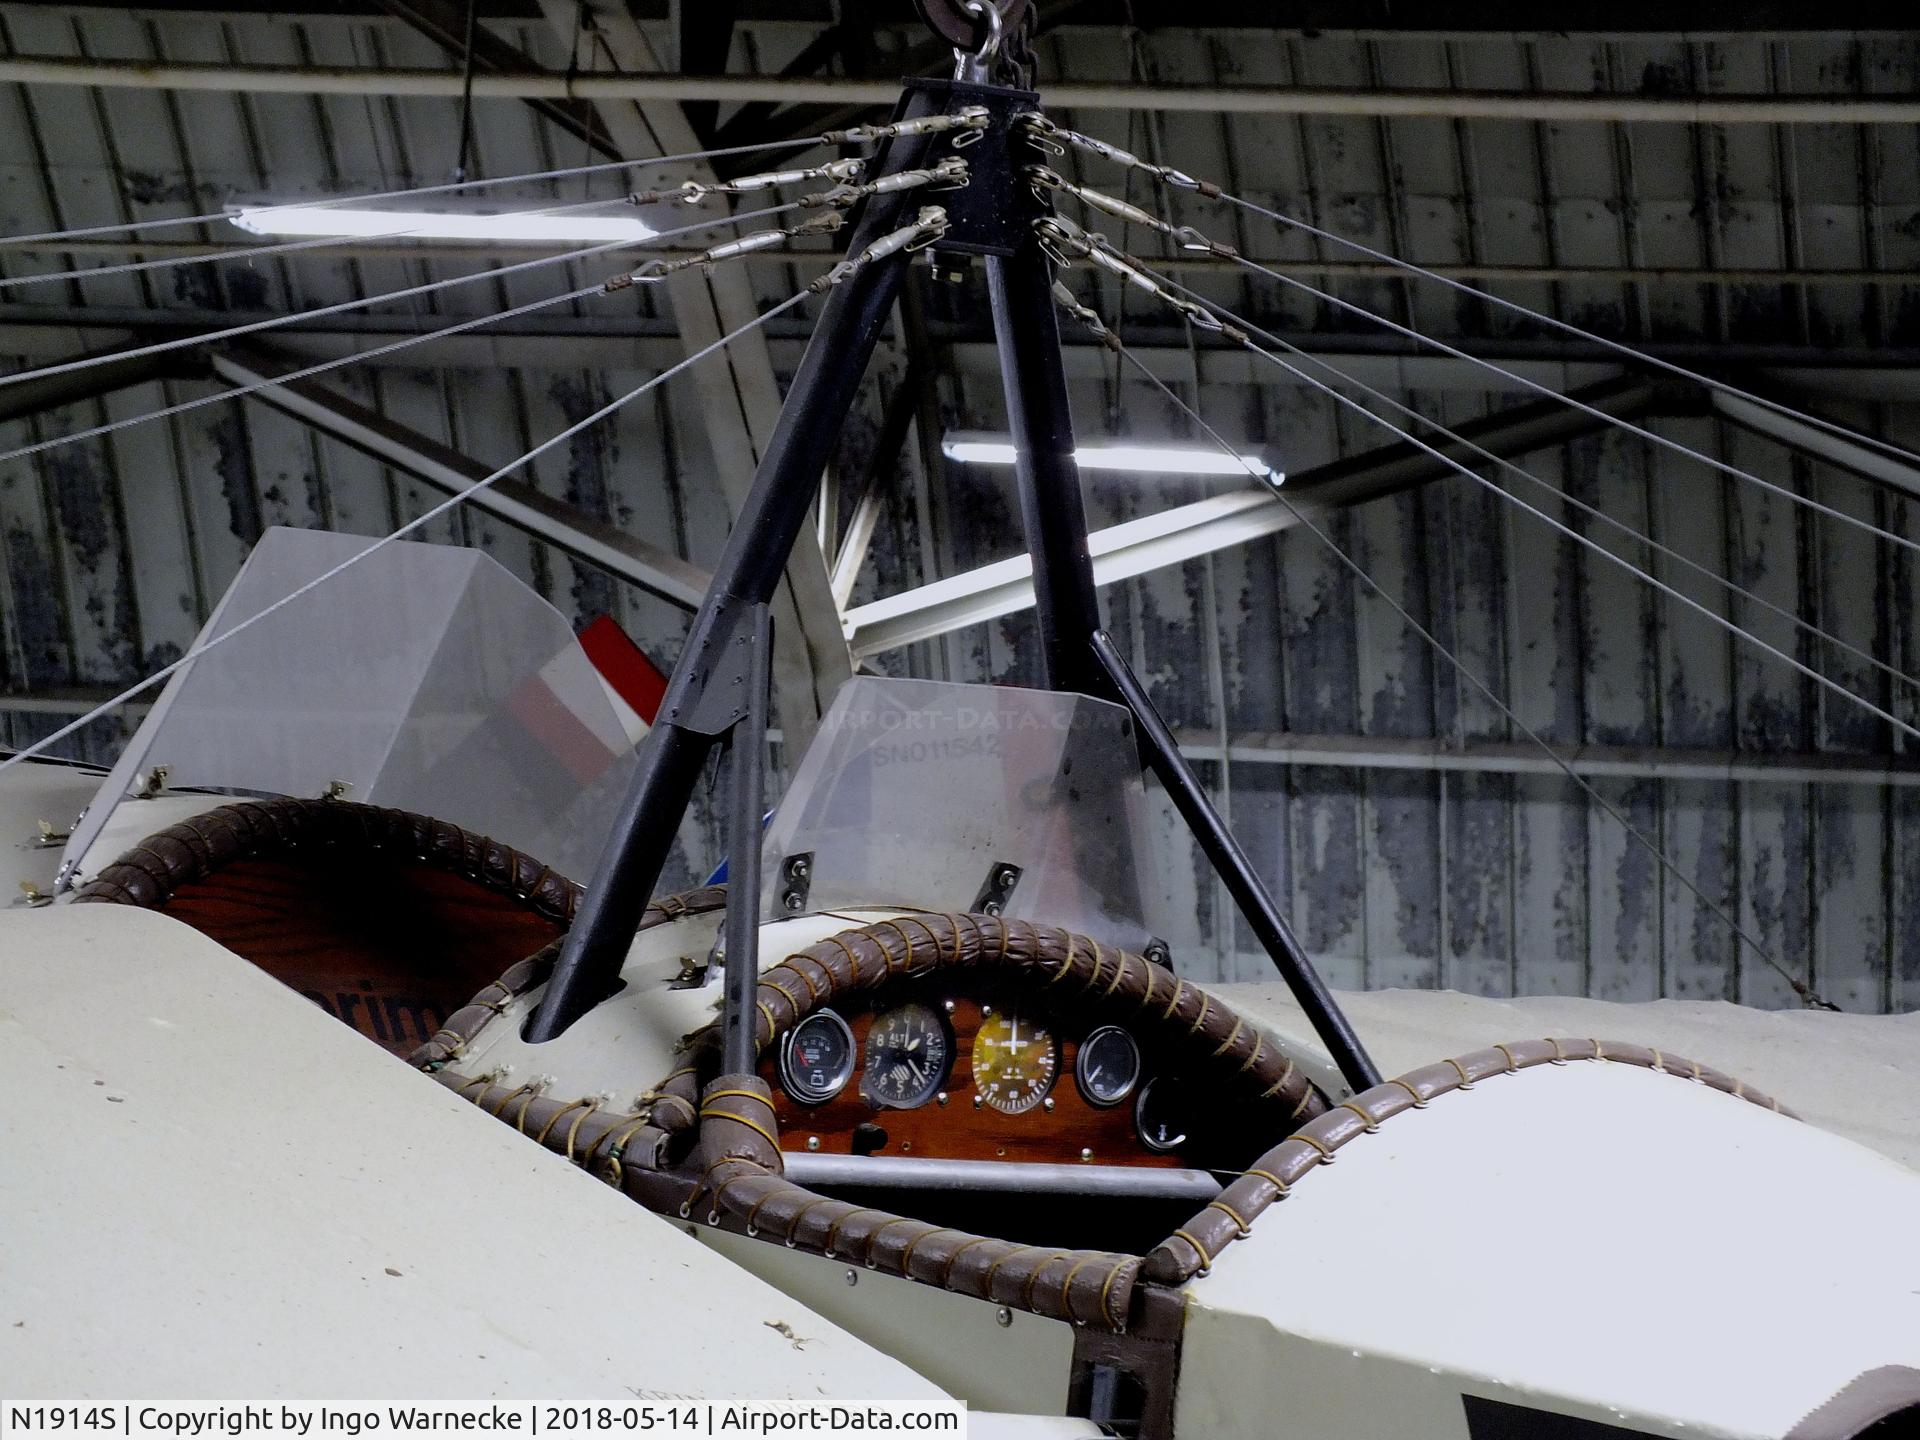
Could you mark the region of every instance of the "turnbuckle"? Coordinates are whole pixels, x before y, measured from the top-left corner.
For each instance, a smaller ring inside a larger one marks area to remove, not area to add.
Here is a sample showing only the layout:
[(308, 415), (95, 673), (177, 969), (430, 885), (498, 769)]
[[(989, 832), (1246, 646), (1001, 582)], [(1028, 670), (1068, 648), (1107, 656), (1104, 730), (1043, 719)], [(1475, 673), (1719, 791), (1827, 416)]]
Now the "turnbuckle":
[(924, 187), (940, 189), (958, 189), (969, 183), (969, 171), (966, 161), (957, 156), (947, 156), (932, 167), (898, 171), (859, 185), (839, 185), (830, 190), (803, 196), (798, 203), (804, 208), (828, 206), (845, 208), (862, 199)]
[(1149, 294), (1176, 311), (1197, 328), (1221, 334), (1235, 340), (1249, 339), (1245, 332), (1225, 321), (1201, 304), (1174, 291), (1140, 263), (1114, 247), (1103, 234), (1085, 230), (1063, 216), (1053, 215), (1036, 222), (1036, 235), (1044, 251), (1059, 264), (1066, 265), (1078, 257)]
[(652, 259), (629, 272), (609, 278), (600, 288), (609, 294), (635, 285), (656, 283), (677, 272), (695, 267), (710, 268), (715, 263), (771, 248), (788, 239), (836, 232), (844, 223), (844, 216), (836, 210), (812, 217), (797, 226), (756, 231), (693, 254), (666, 259)]
[(1213, 196), (1221, 193), (1214, 183), (1200, 180), (1172, 167), (1153, 163), (1110, 143), (1058, 125), (1043, 115), (1030, 111), (1016, 118), (1016, 123), (1027, 129), (1033, 141), (1056, 154), (1063, 154), (1067, 145), (1099, 156), (1119, 165), (1145, 172), (1175, 187)]
[(818, 166), (756, 173), (725, 181), (703, 182), (690, 180), (676, 187), (632, 193), (627, 198), (628, 203), (636, 205), (666, 203), (698, 204), (714, 195), (744, 194), (823, 179), (843, 183), (855, 180), (864, 172), (866, 162), (859, 158), (845, 158), (824, 163)]
[(847, 279), (868, 265), (896, 254), (918, 251), (934, 243), (947, 232), (950, 222), (946, 209), (928, 205), (920, 210), (914, 222), (878, 238), (856, 255), (843, 259), (830, 270), (810, 283), (806, 288), (813, 293), (822, 293)]
[(986, 106), (966, 106), (953, 113), (926, 116), (883, 124), (872, 124), (825, 132), (819, 138), (825, 144), (870, 144), (882, 139), (935, 134), (957, 129), (970, 132), (955, 138), (952, 146), (957, 149), (977, 141), (991, 122), (991, 114)]
[(1023, 174), (1043, 202), (1050, 198), (1050, 191), (1070, 194), (1089, 207), (1120, 219), (1167, 235), (1184, 249), (1212, 254), (1227, 259), (1239, 259), (1240, 252), (1232, 246), (1213, 240), (1191, 225), (1176, 226), (1127, 201), (1070, 181), (1048, 167), (1036, 165), (1025, 168)]

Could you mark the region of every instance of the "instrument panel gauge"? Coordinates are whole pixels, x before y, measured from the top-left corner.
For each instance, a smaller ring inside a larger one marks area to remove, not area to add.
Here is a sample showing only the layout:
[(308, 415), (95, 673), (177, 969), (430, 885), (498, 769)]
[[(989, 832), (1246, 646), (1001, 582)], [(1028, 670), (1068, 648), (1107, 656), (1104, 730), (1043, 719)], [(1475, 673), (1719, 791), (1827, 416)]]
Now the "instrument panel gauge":
[(1118, 1105), (1131, 1095), (1141, 1076), (1143, 1064), (1138, 1046), (1131, 1034), (1121, 1027), (1109, 1025), (1094, 1030), (1080, 1043), (1075, 1062), (1076, 1082), (1084, 1099), (1093, 1106), (1104, 1108)]
[(885, 1108), (912, 1109), (924, 1105), (935, 1096), (949, 1075), (951, 1047), (945, 1020), (927, 1005), (910, 1002), (875, 1018), (867, 1035), (862, 1093), (871, 1103)]
[(1136, 1131), (1141, 1142), (1147, 1149), (1159, 1153), (1169, 1152), (1186, 1143), (1190, 1096), (1185, 1086), (1162, 1075), (1148, 1082), (1139, 1090), (1135, 1106)]
[(1040, 1105), (1051, 1090), (1057, 1075), (1059, 1053), (1057, 1041), (1049, 1030), (1016, 1012), (1001, 1012), (984, 1017), (975, 1035), (972, 1054), (973, 1079), (980, 1099), (987, 1105), (1008, 1115), (1024, 1114)]
[(825, 1103), (840, 1093), (851, 1077), (855, 1060), (855, 1041), (848, 1023), (833, 1010), (820, 1010), (806, 1017), (787, 1034), (780, 1053), (780, 1074), (783, 1086), (791, 1097), (802, 1104), (815, 1105)]

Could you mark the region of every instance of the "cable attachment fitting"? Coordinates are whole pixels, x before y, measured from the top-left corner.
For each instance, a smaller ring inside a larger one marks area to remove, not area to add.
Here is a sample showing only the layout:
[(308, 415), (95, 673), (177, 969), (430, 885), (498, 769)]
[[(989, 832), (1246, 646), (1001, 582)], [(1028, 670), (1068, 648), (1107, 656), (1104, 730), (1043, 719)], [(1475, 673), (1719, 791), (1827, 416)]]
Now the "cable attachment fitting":
[(1098, 313), (1080, 301), (1063, 281), (1055, 280), (1051, 292), (1059, 308), (1078, 321), (1104, 346), (1115, 353), (1122, 353), (1125, 348), (1118, 336), (1107, 327)]
[(698, 204), (715, 195), (745, 194), (819, 180), (829, 180), (840, 183), (857, 180), (864, 171), (866, 162), (859, 158), (846, 158), (827, 162), (817, 166), (755, 173), (724, 181), (704, 182), (690, 180), (676, 187), (631, 193), (627, 198), (629, 204), (639, 205), (667, 203)]
[(1126, 201), (1069, 181), (1047, 166), (1028, 166), (1023, 172), (1037, 195), (1044, 203), (1052, 198), (1050, 192), (1063, 192), (1073, 196), (1091, 208), (1104, 212), (1128, 223), (1173, 234), (1171, 227), (1147, 211)]
[(924, 187), (939, 189), (957, 189), (969, 184), (969, 168), (965, 160), (957, 156), (947, 156), (931, 167), (898, 171), (860, 185), (839, 185), (830, 190), (802, 196), (798, 203), (803, 208), (835, 207), (844, 209), (863, 199)]
[(1233, 246), (1215, 241), (1193, 226), (1177, 226), (1125, 200), (1068, 180), (1046, 166), (1031, 166), (1024, 173), (1043, 202), (1050, 198), (1047, 192), (1057, 192), (1071, 195), (1089, 208), (1168, 236), (1185, 250), (1203, 252), (1230, 260), (1240, 258), (1240, 252)]
[(1237, 342), (1252, 343), (1248, 333), (1225, 321), (1204, 306), (1171, 289), (1140, 262), (1113, 247), (1104, 235), (1085, 230), (1064, 216), (1053, 215), (1036, 222), (1037, 236), (1044, 251), (1061, 264), (1069, 264), (1078, 257), (1152, 296), (1175, 311), (1196, 328), (1220, 334)]
[(884, 139), (938, 134), (958, 129), (972, 134), (955, 137), (954, 148), (977, 141), (991, 122), (991, 114), (986, 106), (965, 106), (954, 113), (924, 116), (885, 124), (872, 124), (825, 132), (819, 138), (822, 143), (833, 145), (869, 144)]
[(632, 271), (609, 278), (602, 286), (603, 292), (610, 293), (640, 284), (656, 283), (677, 272), (692, 268), (711, 268), (715, 263), (771, 248), (789, 239), (833, 233), (844, 225), (844, 216), (837, 210), (812, 217), (797, 226), (756, 231), (696, 253), (672, 258), (649, 260)]
[(939, 206), (927, 206), (920, 210), (914, 222), (878, 238), (857, 254), (843, 259), (830, 270), (810, 283), (806, 288), (813, 293), (824, 293), (872, 263), (904, 252), (911, 253), (934, 243), (946, 233), (950, 223), (947, 211)]
[(1011, 125), (1022, 132), (1030, 144), (1044, 152), (1064, 157), (1067, 148), (1054, 138), (1059, 128), (1050, 118), (1038, 111), (1020, 112), (1012, 117)]
[(1200, 180), (1170, 166), (1154, 164), (1122, 148), (1048, 121), (1045, 133), (1048, 139), (1094, 154), (1120, 165), (1146, 173), (1169, 185), (1214, 197), (1222, 195), (1219, 187), (1211, 182)]

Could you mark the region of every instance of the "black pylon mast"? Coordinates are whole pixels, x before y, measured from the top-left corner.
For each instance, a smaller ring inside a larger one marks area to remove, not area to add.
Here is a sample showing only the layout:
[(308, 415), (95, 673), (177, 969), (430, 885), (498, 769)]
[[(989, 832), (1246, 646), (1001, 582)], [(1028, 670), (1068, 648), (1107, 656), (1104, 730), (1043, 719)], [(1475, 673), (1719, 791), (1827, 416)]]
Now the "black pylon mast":
[[(1056, 319), (1052, 265), (1036, 234), (1052, 203), (1026, 174), (1047, 158), (1020, 117), (1040, 111), (1036, 93), (977, 81), (1001, 45), (998, 26), (958, 68), (965, 79), (907, 81), (895, 120), (985, 112), (986, 121), (890, 139), (873, 173), (883, 184), (855, 226), (846, 252), (852, 257), (932, 204), (947, 212), (938, 246), (946, 254), (983, 257), (1013, 439), (1025, 539), (1033, 559), (1037, 617), (1048, 687), (1104, 698), (1132, 709), (1144, 753), (1341, 1069), (1356, 1090), (1379, 1082), (1379, 1075), (1194, 773), (1102, 629)], [(766, 610), (799, 535), (912, 255), (901, 250), (865, 266), (831, 290), (672, 678), (630, 788), (527, 1037), (536, 1043), (554, 1038), (611, 992), (710, 753), (728, 735), (735, 748), (764, 744), (764, 707), (754, 722), (746, 699), (765, 674)], [(736, 870), (728, 920), (727, 1035), (750, 1035), (754, 947), (746, 943), (758, 922), (757, 864)], [(726, 841), (736, 859), (760, 849), (757, 772), (738, 787)], [(886, 191), (885, 179), (957, 157), (966, 161), (966, 181), (959, 189)], [(737, 1042), (728, 1058), (737, 1069), (747, 1057)]]

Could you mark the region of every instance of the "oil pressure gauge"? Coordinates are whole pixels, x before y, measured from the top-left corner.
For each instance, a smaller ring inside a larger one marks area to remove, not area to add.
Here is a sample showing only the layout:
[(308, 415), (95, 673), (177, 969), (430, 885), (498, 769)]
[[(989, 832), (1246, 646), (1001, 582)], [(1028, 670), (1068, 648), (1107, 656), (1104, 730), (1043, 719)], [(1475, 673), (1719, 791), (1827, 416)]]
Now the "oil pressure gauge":
[(846, 1086), (854, 1068), (855, 1048), (853, 1035), (845, 1020), (832, 1010), (820, 1010), (805, 1018), (788, 1033), (780, 1053), (780, 1071), (783, 1087), (795, 1101), (816, 1106), (834, 1098)]
[(1092, 1031), (1079, 1046), (1075, 1063), (1075, 1078), (1082, 1096), (1091, 1105), (1103, 1108), (1118, 1105), (1131, 1095), (1141, 1075), (1142, 1059), (1136, 1042), (1126, 1030), (1109, 1024)]

